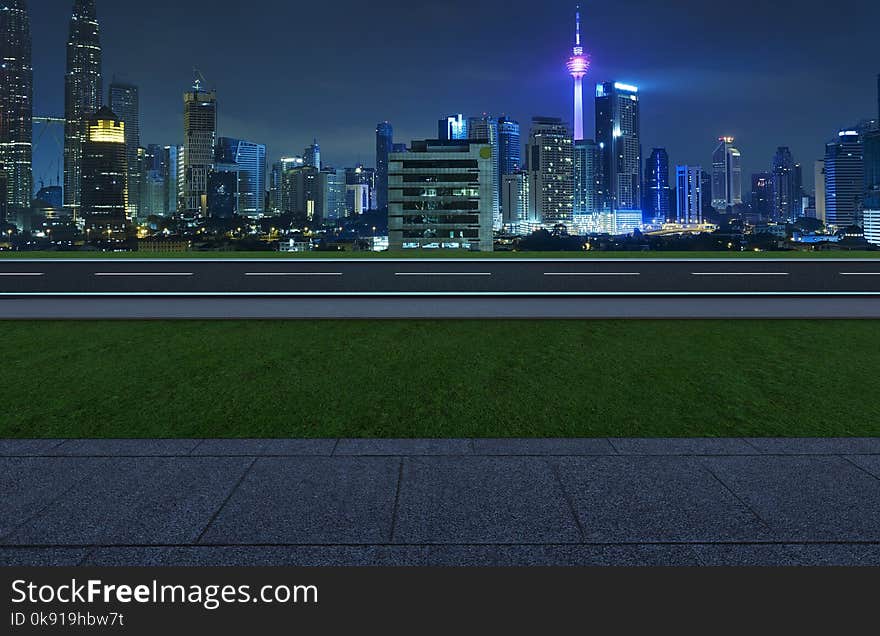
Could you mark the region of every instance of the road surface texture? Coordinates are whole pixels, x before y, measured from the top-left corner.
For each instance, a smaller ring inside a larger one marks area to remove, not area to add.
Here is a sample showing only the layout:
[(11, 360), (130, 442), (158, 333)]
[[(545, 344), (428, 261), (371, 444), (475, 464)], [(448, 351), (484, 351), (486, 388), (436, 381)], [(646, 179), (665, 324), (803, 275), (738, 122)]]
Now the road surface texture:
[(0, 441), (0, 565), (600, 565), (880, 565), (880, 439), (690, 439), (674, 440), (586, 439), (582, 440), (86, 440)]
[(44, 318), (508, 318), (880, 318), (880, 259), (767, 260), (716, 259), (702, 260), (527, 260), (230, 260), (41, 260), (0, 260), (0, 318), (38, 319)]

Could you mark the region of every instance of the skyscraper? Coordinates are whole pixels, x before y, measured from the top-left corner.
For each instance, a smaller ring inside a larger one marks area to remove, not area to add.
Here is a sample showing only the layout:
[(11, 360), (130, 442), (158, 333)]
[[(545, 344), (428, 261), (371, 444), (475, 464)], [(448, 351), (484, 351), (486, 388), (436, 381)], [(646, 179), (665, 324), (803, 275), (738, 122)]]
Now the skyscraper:
[(467, 138), (472, 141), (487, 141), (491, 149), (493, 169), (492, 175), (494, 191), (492, 199), (493, 221), (495, 229), (501, 230), (501, 213), (500, 208), (501, 186), (501, 179), (498, 119), (484, 114), (476, 117), (469, 117), (467, 121)]
[(522, 158), (522, 152), (521, 129), (519, 122), (503, 116), (498, 121), (499, 155), (500, 170), (502, 175), (508, 175), (517, 173), (523, 167)]
[(654, 148), (646, 162), (645, 175), (646, 175), (645, 216), (647, 221), (664, 223), (672, 219), (671, 200), (671, 194), (668, 153), (665, 148)]
[(826, 204), (826, 223), (841, 229), (859, 223), (865, 191), (865, 171), (862, 138), (856, 130), (842, 130), (837, 137), (826, 145), (825, 166)]
[(576, 12), (575, 44), (573, 48), (572, 55), (567, 63), (567, 69), (574, 81), (574, 142), (584, 140), (583, 93), (583, 80), (590, 67), (590, 58), (585, 53), (581, 40), (581, 22), (580, 5), (578, 5)]
[(771, 215), (773, 220), (777, 222), (790, 222), (795, 220), (795, 201), (799, 196), (795, 183), (795, 164), (789, 147), (778, 147), (773, 159), (771, 172), (772, 178), (772, 196)]
[(29, 17), (26, 2), (22, 0), (0, 0), (0, 84), (0, 168), (5, 174), (6, 187), (3, 202), (6, 212), (0, 222), (7, 220), (20, 223), (19, 219), (24, 212), (30, 208), (33, 191), (32, 158), (33, 73), (31, 55), (32, 49)]
[(92, 240), (118, 240), (124, 237), (126, 226), (127, 192), (127, 163), (124, 124), (109, 108), (103, 107), (86, 119), (86, 138), (82, 147), (81, 210), (88, 238)]
[(729, 136), (719, 138), (719, 143), (713, 155), (712, 188), (712, 207), (720, 213), (724, 213), (743, 202), (742, 195), (742, 157), (740, 151), (734, 147), (735, 138)]
[(201, 81), (197, 79), (191, 90), (184, 94), (184, 211), (190, 215), (204, 216), (207, 212), (207, 204), (206, 200), (208, 179), (214, 159), (217, 124), (217, 105), (215, 92), (202, 90)]
[(574, 155), (572, 134), (567, 125), (559, 118), (533, 117), (527, 150), (527, 157), (529, 180), (530, 209), (540, 222), (546, 225), (552, 225), (560, 223), (571, 223), (573, 219), (574, 191)]
[(317, 139), (314, 139), (312, 144), (305, 148), (303, 156), (305, 166), (314, 168), (320, 171), (322, 167), (321, 158), (321, 151)]
[(239, 139), (220, 137), (217, 142), (215, 164), (222, 164), (226, 166), (228, 171), (233, 171), (232, 166), (237, 174), (238, 182), (237, 189), (238, 197), (236, 202), (235, 211), (239, 215), (254, 218), (261, 218), (265, 212), (266, 176), (266, 146)]
[(574, 168), (573, 190), (574, 194), (573, 209), (573, 215), (580, 216), (594, 214), (600, 212), (598, 180), (599, 168), (599, 148), (594, 140), (581, 140), (574, 143), (574, 154), (573, 158)]
[(676, 167), (676, 213), (674, 221), (681, 224), (699, 224), (703, 222), (702, 206), (703, 202), (703, 191), (702, 168), (698, 166), (686, 166), (682, 165)]
[(825, 163), (824, 159), (818, 160), (814, 163), (815, 195), (816, 218), (824, 223), (827, 219), (826, 206), (826, 184)]
[(378, 124), (376, 131), (376, 201), (377, 209), (381, 211), (387, 211), (388, 207), (388, 167), (389, 155), (393, 146), (393, 128), (391, 124), (386, 121)]
[(64, 196), (65, 206), (74, 218), (78, 218), (81, 203), (82, 147), (86, 137), (86, 117), (96, 112), (102, 104), (102, 52), (95, 4), (95, 0), (74, 0), (67, 47), (67, 69), (65, 79), (65, 121), (64, 170)]
[(751, 198), (751, 211), (755, 216), (765, 220), (770, 218), (773, 210), (773, 175), (769, 172), (760, 172), (752, 175)]
[(448, 115), (438, 121), (438, 140), (459, 140), (468, 139), (468, 123), (462, 114)]
[(128, 218), (135, 218), (139, 216), (140, 193), (140, 172), (138, 168), (138, 151), (140, 147), (139, 104), (139, 92), (137, 86), (113, 81), (110, 86), (109, 92), (110, 102), (110, 109), (125, 123), (126, 151), (128, 166)]
[(597, 85), (596, 98), (596, 140), (599, 144), (600, 158), (600, 188), (603, 197), (602, 206), (610, 211), (625, 210), (638, 210), (641, 206), (641, 153), (639, 91), (638, 87), (618, 82), (606, 82)]

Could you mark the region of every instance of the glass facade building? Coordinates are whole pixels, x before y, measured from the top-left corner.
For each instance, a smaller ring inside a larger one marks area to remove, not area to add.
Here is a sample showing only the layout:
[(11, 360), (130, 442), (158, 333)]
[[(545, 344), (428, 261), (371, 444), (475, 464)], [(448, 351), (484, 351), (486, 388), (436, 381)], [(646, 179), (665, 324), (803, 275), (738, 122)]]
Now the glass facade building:
[(602, 207), (611, 210), (638, 210), (641, 206), (642, 161), (641, 156), (639, 87), (617, 82), (606, 82), (597, 85), (596, 96), (596, 138), (600, 151), (600, 180), (603, 199)]
[(138, 151), (140, 143), (139, 91), (137, 86), (113, 81), (109, 89), (109, 105), (112, 111), (125, 123), (126, 145), (126, 151), (128, 163), (128, 179), (129, 205), (128, 214), (129, 218), (135, 218), (139, 216), (140, 193), (140, 171), (138, 167)]
[(593, 140), (581, 140), (574, 143), (574, 169), (573, 190), (574, 194), (573, 209), (573, 215), (578, 216), (595, 214), (601, 211), (599, 196), (599, 186), (598, 182), (600, 154), (598, 144)]
[(393, 148), (393, 128), (391, 124), (387, 122), (382, 122), (377, 125), (376, 134), (376, 208), (381, 211), (386, 211), (388, 207), (388, 167), (389, 156)]
[(75, 0), (69, 27), (69, 37), (67, 45), (67, 59), (65, 84), (64, 188), (65, 207), (74, 218), (78, 218), (81, 199), (83, 147), (86, 137), (86, 118), (101, 108), (103, 94), (102, 61), (99, 27), (94, 0)]
[(844, 130), (839, 133), (837, 138), (826, 144), (825, 165), (825, 211), (827, 224), (841, 229), (861, 223), (860, 215), (865, 193), (865, 169), (862, 138), (856, 130)]
[(32, 158), (33, 77), (31, 32), (27, 6), (24, 0), (0, 0), (0, 94), (0, 166), (5, 184), (0, 221), (21, 224), (19, 219), (30, 208), (33, 191)]
[(726, 213), (734, 207), (742, 204), (742, 154), (734, 145), (735, 141), (734, 137), (721, 137), (713, 155), (713, 164), (711, 190), (712, 206), (715, 210), (721, 213)]
[(266, 185), (267, 181), (266, 146), (239, 139), (220, 137), (217, 142), (215, 165), (235, 166), (238, 177), (237, 197), (236, 210), (237, 214), (251, 218), (261, 218), (265, 213)]
[(645, 204), (644, 208), (645, 218), (648, 222), (655, 222), (664, 223), (672, 220), (670, 174), (668, 153), (665, 148), (654, 148), (646, 161)]

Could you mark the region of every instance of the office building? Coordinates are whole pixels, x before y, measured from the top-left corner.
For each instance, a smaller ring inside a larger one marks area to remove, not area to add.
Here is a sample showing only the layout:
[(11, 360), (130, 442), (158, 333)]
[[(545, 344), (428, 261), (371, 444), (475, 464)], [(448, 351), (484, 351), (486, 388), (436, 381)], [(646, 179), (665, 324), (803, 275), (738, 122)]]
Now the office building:
[(493, 252), (493, 203), (495, 190), (493, 174), (494, 166), (490, 144), (465, 140), (427, 140), (413, 141), (409, 152), (390, 154), (389, 187), (389, 237), (391, 249), (458, 249)]
[(864, 201), (865, 187), (865, 170), (862, 139), (857, 130), (843, 130), (831, 141), (826, 145), (825, 166), (825, 204), (826, 223), (841, 230), (852, 225), (858, 225), (861, 221), (860, 215)]
[(358, 216), (371, 211), (375, 209), (375, 193), (376, 175), (373, 169), (359, 165), (353, 168), (346, 169), (345, 174), (346, 200), (346, 211), (348, 216)]
[(128, 218), (135, 218), (139, 216), (140, 193), (140, 173), (138, 169), (138, 151), (140, 144), (139, 88), (133, 85), (115, 81), (110, 84), (109, 93), (109, 107), (125, 124), (127, 162), (128, 162), (128, 179), (127, 184), (128, 194)]
[(231, 220), (237, 215), (239, 195), (239, 174), (238, 167), (234, 164), (215, 164), (208, 176), (206, 198), (206, 207), (208, 217), (216, 221)]
[(492, 204), (494, 229), (501, 230), (500, 191), (501, 179), (498, 120), (485, 114), (477, 117), (469, 117), (467, 121), (467, 139), (475, 142), (486, 141), (491, 148), (493, 168), (492, 174), (493, 184), (493, 195)]
[(518, 233), (520, 225), (530, 226), (539, 222), (531, 213), (529, 191), (529, 181), (527, 173), (521, 171), (516, 173), (502, 176), (502, 227)]
[(393, 128), (391, 124), (386, 121), (378, 124), (376, 131), (376, 206), (379, 211), (387, 211), (388, 207), (388, 163), (393, 144)]
[(800, 200), (800, 188), (797, 184), (797, 177), (795, 173), (795, 163), (788, 147), (779, 147), (774, 155), (771, 172), (772, 180), (771, 209), (771, 220), (778, 223), (793, 222), (799, 216)]
[(503, 188), (503, 176), (512, 175), (519, 173), (523, 168), (521, 129), (519, 122), (502, 115), (498, 120), (498, 146), (499, 168), (501, 178), (500, 183)]
[(672, 218), (669, 158), (666, 148), (654, 148), (646, 161), (645, 174), (645, 196), (644, 217), (647, 222), (663, 224)]
[(322, 169), (321, 158), (321, 153), (320, 146), (317, 141), (317, 139), (314, 139), (312, 144), (305, 148), (303, 156), (304, 164), (305, 166), (314, 168), (319, 171)]
[(165, 189), (166, 197), (166, 215), (174, 215), (181, 209), (184, 193), (184, 149), (182, 145), (164, 146), (164, 161), (166, 169), (166, 185)]
[(735, 141), (734, 137), (727, 136), (719, 138), (719, 143), (713, 155), (712, 186), (712, 207), (718, 212), (723, 214), (731, 211), (734, 207), (742, 204), (742, 156), (739, 150), (733, 145)]
[(288, 214), (294, 211), (291, 202), (289, 195), (290, 191), (286, 181), (286, 176), (290, 170), (304, 167), (304, 158), (297, 156), (291, 157), (284, 157), (273, 164), (270, 180), (269, 196), (270, 202), (270, 210), (274, 215)]
[(816, 218), (824, 223), (827, 222), (826, 207), (826, 184), (825, 163), (824, 159), (815, 161), (814, 166), (815, 190), (815, 202)]
[(600, 154), (598, 144), (593, 140), (582, 140), (574, 142), (573, 157), (574, 168), (573, 183), (573, 217), (594, 214), (600, 212), (599, 187), (598, 183)]
[(676, 166), (676, 213), (674, 219), (669, 220), (681, 224), (702, 224), (704, 219), (703, 214), (703, 172), (700, 166), (687, 166)]
[(347, 191), (345, 170), (326, 166), (319, 172), (319, 183), (318, 204), (320, 208), (320, 214), (321, 222), (325, 224), (333, 224), (347, 217), (346, 199)]
[(215, 157), (215, 164), (227, 166), (226, 170), (231, 170), (228, 166), (234, 166), (238, 176), (237, 197), (235, 212), (239, 215), (254, 219), (261, 218), (265, 213), (266, 187), (266, 146), (239, 139), (220, 137), (217, 141)]
[(865, 197), (864, 206), (866, 210), (880, 210), (880, 129), (874, 129), (862, 134), (863, 146), (865, 177)]
[(752, 175), (751, 200), (751, 209), (752, 213), (756, 219), (765, 220), (769, 220), (773, 212), (773, 174), (769, 172), (760, 172)]
[(863, 216), (863, 222), (864, 236), (868, 243), (873, 245), (880, 246), (880, 209), (865, 209)]
[(572, 134), (567, 125), (559, 118), (535, 117), (532, 122), (527, 149), (527, 167), (529, 179), (530, 208), (540, 223), (550, 226), (561, 223), (565, 224), (573, 222), (574, 190), (574, 152)]
[(28, 9), (25, 0), (0, 0), (0, 93), (0, 168), (4, 173), (5, 189), (2, 202), (5, 211), (0, 221), (16, 222), (30, 209), (33, 190), (32, 161), (33, 72), (32, 63), (32, 44)]
[(468, 122), (462, 114), (448, 115), (438, 121), (438, 139), (443, 140), (461, 140), (468, 139)]
[(162, 146), (151, 144), (146, 147), (140, 149), (139, 201), (138, 218), (143, 220), (151, 216), (166, 216), (168, 213), (166, 188), (169, 171), (166, 161), (166, 151)]
[(78, 219), (80, 215), (82, 176), (83, 146), (86, 136), (86, 118), (97, 111), (102, 104), (103, 89), (102, 70), (102, 52), (99, 34), (99, 27), (94, 0), (74, 0), (73, 11), (69, 26), (65, 83), (64, 189), (65, 207), (74, 219)]
[(597, 85), (596, 98), (596, 140), (599, 144), (600, 158), (600, 188), (603, 198), (602, 207), (611, 210), (635, 210), (641, 208), (641, 155), (639, 87), (618, 82), (605, 82)]
[(183, 211), (190, 217), (205, 216), (207, 212), (207, 192), (208, 178), (213, 166), (217, 132), (217, 100), (215, 92), (202, 90), (202, 81), (197, 78), (191, 90), (184, 93), (184, 192)]
[(82, 147), (81, 208), (88, 240), (124, 240), (127, 226), (127, 157), (124, 124), (109, 108), (103, 107), (86, 119), (86, 140)]

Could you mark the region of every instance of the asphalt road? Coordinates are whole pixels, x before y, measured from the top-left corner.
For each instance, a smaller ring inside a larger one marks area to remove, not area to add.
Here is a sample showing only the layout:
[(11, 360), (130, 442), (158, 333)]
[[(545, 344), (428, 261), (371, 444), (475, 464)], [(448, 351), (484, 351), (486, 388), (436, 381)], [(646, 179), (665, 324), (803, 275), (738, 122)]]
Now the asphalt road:
[(257, 297), (326, 296), (719, 296), (727, 295), (778, 296), (880, 296), (880, 260), (573, 260), (329, 260), (46, 260), (0, 260), (0, 297), (60, 296), (253, 296)]

